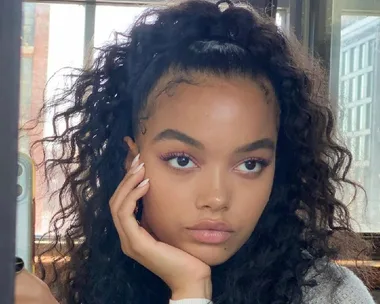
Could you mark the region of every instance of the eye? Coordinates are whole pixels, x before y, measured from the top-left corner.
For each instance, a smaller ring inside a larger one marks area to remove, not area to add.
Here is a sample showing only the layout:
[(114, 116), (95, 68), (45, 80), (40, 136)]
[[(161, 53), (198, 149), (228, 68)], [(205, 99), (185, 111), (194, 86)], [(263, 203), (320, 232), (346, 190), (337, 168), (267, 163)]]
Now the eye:
[(194, 164), (189, 157), (185, 156), (178, 156), (173, 158), (169, 160), (168, 159), (168, 163), (175, 168), (191, 168), (195, 165)]
[(198, 167), (196, 165), (191, 159), (188, 155), (181, 153), (182, 154), (174, 153), (170, 153), (172, 154), (165, 155), (161, 157), (164, 161), (168, 162), (168, 164), (172, 167), (176, 169), (186, 169)]
[(259, 173), (267, 166), (267, 162), (263, 160), (249, 159), (240, 164), (237, 168), (238, 168), (238, 170), (244, 173)]

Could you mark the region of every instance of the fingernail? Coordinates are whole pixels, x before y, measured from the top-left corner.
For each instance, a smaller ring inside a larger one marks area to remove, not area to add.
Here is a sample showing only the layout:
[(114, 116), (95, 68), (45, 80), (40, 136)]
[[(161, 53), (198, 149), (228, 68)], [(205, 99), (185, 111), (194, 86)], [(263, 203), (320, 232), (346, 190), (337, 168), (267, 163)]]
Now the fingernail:
[(144, 180), (136, 187), (139, 188), (143, 187), (148, 184), (149, 180), (149, 178), (148, 178)]
[(138, 154), (133, 160), (131, 166), (132, 169), (138, 162), (140, 157), (140, 154)]
[(143, 168), (144, 164), (145, 163), (141, 163), (138, 167), (134, 169), (132, 173), (135, 174), (141, 170)]

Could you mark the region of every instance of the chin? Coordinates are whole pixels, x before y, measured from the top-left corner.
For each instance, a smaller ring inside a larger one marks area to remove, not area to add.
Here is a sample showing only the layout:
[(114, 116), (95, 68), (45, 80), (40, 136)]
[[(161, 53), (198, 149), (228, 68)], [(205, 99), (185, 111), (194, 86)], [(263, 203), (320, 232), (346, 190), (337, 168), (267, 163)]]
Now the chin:
[(217, 261), (219, 260), (212, 260), (208, 262), (209, 261), (202, 261), (211, 267), (217, 266), (222, 264), (226, 262), (229, 259), (220, 259), (222, 260)]
[(203, 262), (210, 266), (216, 266), (220, 265), (224, 263), (232, 257), (235, 252), (230, 252), (225, 246), (221, 245), (216, 246), (200, 244), (198, 248), (194, 248), (193, 245), (192, 248), (187, 247), (182, 249), (183, 250), (197, 258)]
[(210, 266), (217, 266), (222, 264), (226, 262), (230, 257), (231, 256), (224, 256), (208, 255), (205, 255), (197, 257), (198, 258), (205, 263)]

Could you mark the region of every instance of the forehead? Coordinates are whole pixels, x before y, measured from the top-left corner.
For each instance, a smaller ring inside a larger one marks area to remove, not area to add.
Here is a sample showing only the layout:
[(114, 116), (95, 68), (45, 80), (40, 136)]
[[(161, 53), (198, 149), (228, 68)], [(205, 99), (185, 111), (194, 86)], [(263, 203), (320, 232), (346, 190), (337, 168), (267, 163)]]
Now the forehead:
[(249, 141), (263, 137), (276, 138), (277, 130), (277, 105), (272, 88), (268, 82), (264, 80), (257, 81), (243, 77), (221, 77), (203, 74), (196, 74), (186, 78), (182, 76), (175, 78), (167, 76), (157, 85), (150, 98), (149, 104), (153, 104), (154, 109), (145, 124), (148, 137), (154, 136), (163, 129), (170, 128), (179, 130), (199, 139), (210, 143), (228, 139), (231, 143), (231, 138), (238, 142)]

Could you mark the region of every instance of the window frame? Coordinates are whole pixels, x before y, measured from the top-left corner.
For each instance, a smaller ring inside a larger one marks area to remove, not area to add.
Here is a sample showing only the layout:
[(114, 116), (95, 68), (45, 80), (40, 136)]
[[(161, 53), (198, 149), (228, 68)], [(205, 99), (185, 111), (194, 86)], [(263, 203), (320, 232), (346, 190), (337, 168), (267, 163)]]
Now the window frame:
[[(370, 1), (344, 0), (346, 1), (338, 0), (323, 0), (319, 2), (322, 6), (326, 6), (324, 10), (330, 13), (325, 16), (327, 25), (331, 19), (330, 25), (324, 28), (319, 28), (319, 37), (325, 37), (326, 42), (327, 40), (331, 52), (322, 52), (323, 56), (321, 56), (325, 66), (329, 68), (329, 74), (330, 94), (333, 100), (338, 100), (339, 94), (339, 86), (333, 85), (338, 83), (340, 74), (339, 65), (339, 60), (330, 60), (333, 58), (340, 58), (341, 26), (341, 15), (363, 15), (380, 16), (380, 2)], [(363, 238), (373, 243), (374, 250), (371, 258), (374, 260), (380, 260), (380, 232), (372, 233), (359, 233)], [(315, 2), (319, 0), (311, 0)]]
[(15, 274), (14, 267), (15, 245), (15, 236), (16, 204), (11, 202), (16, 202), (17, 168), (17, 157), (18, 121), (20, 81), (21, 15), (21, 0), (3, 0), (1, 4), (0, 17), (0, 71), (3, 71), (0, 75), (0, 103), (2, 107), (0, 123), (0, 135), (2, 139), (2, 145), (7, 149), (0, 149), (0, 161), (1, 165), (0, 176), (0, 186), (1, 196), (0, 205), (2, 210), (0, 214), (0, 231), (5, 232), (0, 234), (0, 242), (1, 246), (0, 255), (0, 291), (2, 303), (6, 304), (10, 304), (14, 302), (14, 280)]

